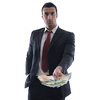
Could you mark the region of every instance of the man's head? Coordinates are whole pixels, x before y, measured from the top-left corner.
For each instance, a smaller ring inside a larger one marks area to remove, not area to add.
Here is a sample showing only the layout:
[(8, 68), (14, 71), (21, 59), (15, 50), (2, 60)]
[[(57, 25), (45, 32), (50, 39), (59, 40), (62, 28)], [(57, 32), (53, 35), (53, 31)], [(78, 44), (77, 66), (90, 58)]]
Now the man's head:
[(43, 8), (45, 8), (48, 7), (46, 8), (54, 7), (56, 11), (56, 15), (57, 13), (57, 9), (56, 5), (52, 4), (54, 3), (49, 2), (47, 3), (45, 3), (42, 8), (42, 15), (43, 13)]
[(53, 3), (49, 2), (50, 3), (45, 3), (43, 7), (42, 8), (42, 17), (45, 23), (47, 28), (50, 29), (52, 29), (57, 25), (56, 20), (58, 16), (57, 12), (57, 8)]

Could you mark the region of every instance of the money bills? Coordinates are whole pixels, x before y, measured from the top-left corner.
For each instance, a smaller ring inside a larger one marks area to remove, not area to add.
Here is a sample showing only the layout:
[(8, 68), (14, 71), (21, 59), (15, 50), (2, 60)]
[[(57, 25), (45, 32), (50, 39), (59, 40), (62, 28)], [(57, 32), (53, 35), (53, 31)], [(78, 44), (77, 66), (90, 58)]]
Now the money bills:
[(66, 74), (60, 77), (56, 80), (55, 80), (53, 76), (48, 76), (44, 75), (38, 76), (38, 78), (41, 82), (42, 84), (49, 87), (54, 87), (52, 88), (56, 87), (57, 87), (57, 88), (62, 86), (66, 84), (68, 84), (66, 83), (70, 80), (71, 76), (71, 73), (67, 74)]

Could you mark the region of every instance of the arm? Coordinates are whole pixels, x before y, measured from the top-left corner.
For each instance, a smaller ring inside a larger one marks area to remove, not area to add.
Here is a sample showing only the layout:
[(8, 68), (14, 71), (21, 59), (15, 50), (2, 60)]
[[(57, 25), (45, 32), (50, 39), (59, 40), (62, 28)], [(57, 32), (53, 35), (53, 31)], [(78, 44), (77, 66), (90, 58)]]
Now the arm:
[(31, 34), (29, 47), (27, 54), (26, 61), (26, 75), (30, 74), (31, 65), (32, 65), (33, 52), (32, 47), (33, 49), (32, 44), (32, 34)]
[(53, 75), (55, 78), (56, 79), (60, 76), (62, 76), (64, 72), (65, 75), (67, 69), (69, 68), (72, 63), (74, 59), (75, 45), (75, 38), (73, 33), (71, 33), (70, 35), (69, 33), (68, 39), (67, 37), (66, 42), (64, 50), (62, 59), (58, 66), (58, 68), (57, 66), (53, 73)]

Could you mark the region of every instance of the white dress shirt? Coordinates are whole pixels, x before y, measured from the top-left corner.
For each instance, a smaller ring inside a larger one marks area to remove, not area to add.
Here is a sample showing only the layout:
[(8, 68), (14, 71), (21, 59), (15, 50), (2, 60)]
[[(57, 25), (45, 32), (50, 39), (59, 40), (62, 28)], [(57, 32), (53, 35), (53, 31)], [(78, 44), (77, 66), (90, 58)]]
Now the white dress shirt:
[[(45, 41), (47, 37), (47, 31), (46, 33), (47, 30), (50, 31), (46, 28), (45, 28), (42, 38), (41, 42), (40, 55), (39, 67), (37, 72), (37, 76), (41, 75), (45, 75), (43, 74), (48, 75), (49, 75), (49, 69), (47, 72), (43, 72), (41, 68), (41, 64), (42, 56), (43, 46)], [(51, 41), (58, 27), (57, 25), (52, 31), (50, 38), (50, 42)]]

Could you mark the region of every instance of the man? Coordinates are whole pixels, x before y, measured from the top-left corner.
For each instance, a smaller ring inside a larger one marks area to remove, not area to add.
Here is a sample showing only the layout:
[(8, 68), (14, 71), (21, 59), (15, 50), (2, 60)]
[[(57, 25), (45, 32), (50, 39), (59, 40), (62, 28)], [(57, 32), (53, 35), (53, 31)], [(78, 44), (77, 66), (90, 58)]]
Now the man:
[(42, 85), (38, 79), (37, 76), (45, 74), (46, 75), (53, 75), (55, 78), (55, 80), (60, 76), (64, 75), (62, 74), (67, 74), (67, 70), (71, 65), (74, 59), (74, 53), (75, 49), (74, 40), (74, 34), (70, 32), (64, 30), (58, 27), (56, 20), (58, 16), (57, 9), (57, 8), (54, 4), (49, 2), (49, 3), (44, 4), (44, 5), (42, 8), (42, 17), (46, 25), (45, 28), (37, 29), (39, 30), (34, 30), (31, 35), (29, 49), (27, 53), (26, 64), (26, 75), (28, 75), (28, 76), (25, 83), (25, 87), (29, 87), (28, 96), (28, 100), (65, 100), (66, 95), (67, 96), (71, 93), (70, 88), (69, 82), (63, 86), (58, 88), (53, 88), (47, 87)]

